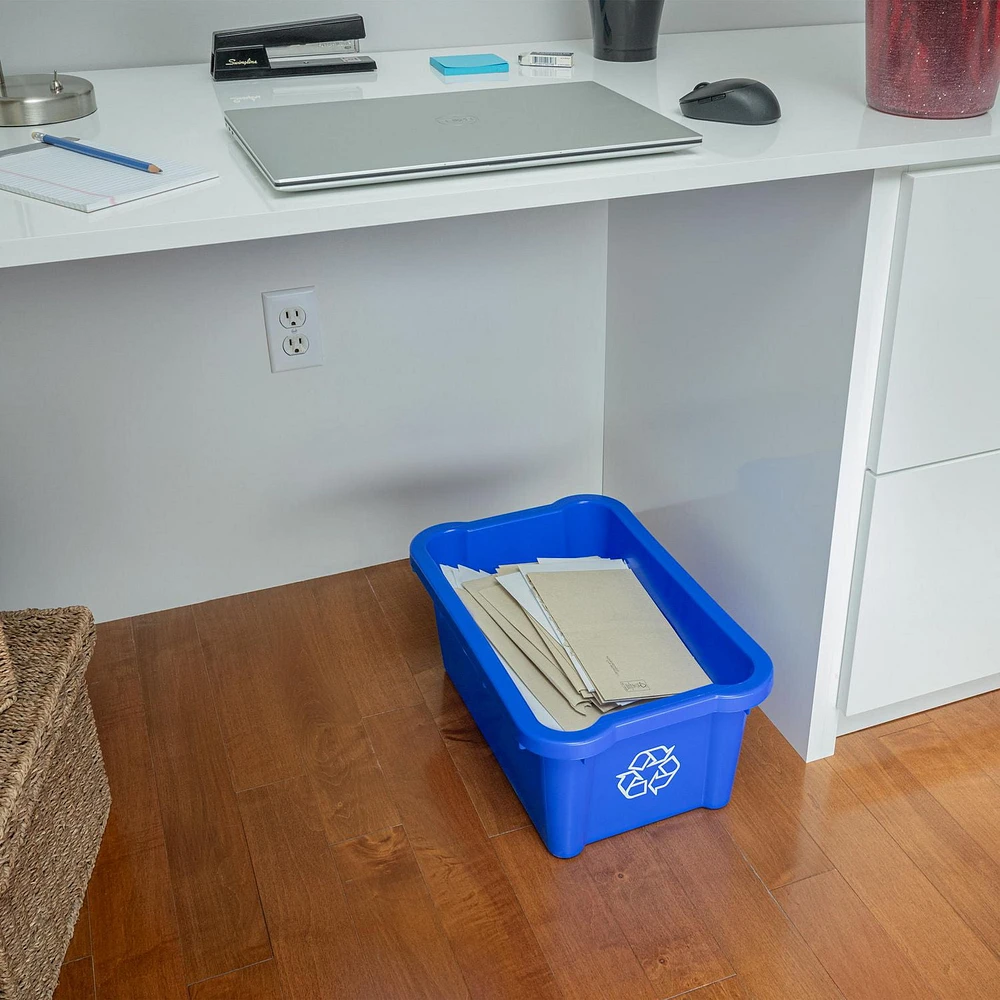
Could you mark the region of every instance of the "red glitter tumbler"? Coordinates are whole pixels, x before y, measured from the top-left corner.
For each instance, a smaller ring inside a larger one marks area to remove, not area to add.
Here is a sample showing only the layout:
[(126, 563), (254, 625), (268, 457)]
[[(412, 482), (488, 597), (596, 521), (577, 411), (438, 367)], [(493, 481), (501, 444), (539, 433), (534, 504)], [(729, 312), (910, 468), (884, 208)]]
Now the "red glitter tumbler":
[(997, 0), (867, 0), (867, 100), (872, 109), (897, 115), (941, 119), (972, 117), (986, 113), (994, 106), (1000, 81), (1000, 17)]

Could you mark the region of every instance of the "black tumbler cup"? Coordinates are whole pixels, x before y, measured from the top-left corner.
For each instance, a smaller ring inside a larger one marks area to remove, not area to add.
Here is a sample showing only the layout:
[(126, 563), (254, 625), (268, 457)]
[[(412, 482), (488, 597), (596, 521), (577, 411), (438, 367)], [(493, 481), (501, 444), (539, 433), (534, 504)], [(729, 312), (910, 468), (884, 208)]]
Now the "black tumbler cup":
[(659, 26), (665, 0), (589, 0), (594, 38), (594, 57), (601, 60), (626, 62), (652, 60), (656, 58)]

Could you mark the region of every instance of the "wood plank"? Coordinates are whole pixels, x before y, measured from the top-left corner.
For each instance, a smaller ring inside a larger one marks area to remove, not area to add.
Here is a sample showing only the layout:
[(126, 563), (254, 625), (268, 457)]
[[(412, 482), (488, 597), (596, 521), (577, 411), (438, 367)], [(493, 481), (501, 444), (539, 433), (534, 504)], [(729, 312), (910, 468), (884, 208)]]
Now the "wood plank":
[(64, 964), (68, 964), (84, 957), (89, 957), (92, 953), (90, 921), (88, 901), (86, 895), (78, 916), (73, 935), (64, 958)]
[(806, 765), (762, 713), (753, 712), (748, 721), (748, 729), (755, 730), (756, 754), (744, 755), (740, 767), (756, 771), (760, 787), (769, 788), (769, 797), (762, 799), (762, 809), (781, 792), (783, 775), (804, 775), (803, 795), (795, 801), (800, 821), (868, 909), (933, 990), (943, 997), (983, 1000), (1000, 996), (1000, 963), (932, 885), (825, 760)]
[(93, 958), (97, 1000), (134, 1000), (143, 996), (160, 1000), (186, 1000), (184, 970), (165, 849), (159, 845), (97, 867), (89, 887), (93, 943)]
[(838, 739), (836, 756), (830, 759), (834, 769), (946, 900), (996, 954), (1000, 948), (1000, 865), (978, 844), (931, 794), (902, 764), (882, 741), (862, 732)]
[(517, 997), (538, 1000), (558, 995), (550, 970), (482, 827), (432, 718), (424, 707), (412, 707), (367, 719), (366, 724), (420, 867), (464, 975), (471, 997), (492, 1000)]
[(446, 745), (488, 835), (493, 836), (526, 826), (530, 822), (520, 802), (443, 668), (431, 599), (405, 560), (373, 567), (365, 571), (399, 647), (415, 677), (419, 689), (445, 740)]
[(97, 867), (163, 845), (164, 841), (135, 651), (131, 619), (98, 625), (97, 644), (88, 671), (88, 686), (111, 792), (111, 810), (97, 861)]
[(661, 863), (647, 831), (640, 829), (590, 845), (582, 856), (610, 911), (642, 966), (658, 997), (671, 997), (732, 976), (734, 970), (670, 869)]
[(217, 711), (192, 608), (184, 607), (133, 618), (133, 631), (142, 700), (153, 748), (158, 760), (201, 752), (217, 756), (224, 752)]
[(870, 736), (880, 737), (907, 730), (925, 724), (933, 719), (934, 711), (918, 713), (898, 719), (892, 720), (876, 726), (866, 728), (864, 731)]
[(326, 729), (331, 726), (357, 723), (361, 717), (347, 677), (327, 660), (327, 650), (337, 642), (321, 625), (318, 609), (308, 584), (296, 584), (195, 606), (194, 614), (214, 689), (237, 790), (300, 776), (327, 757)]
[[(786, 752), (775, 757), (761, 741), (762, 727), (756, 724), (761, 709), (754, 709), (748, 722), (730, 805), (717, 814), (730, 835), (747, 856), (762, 879), (771, 888), (830, 870), (833, 865), (800, 823), (797, 810), (804, 793), (804, 771), (798, 767), (783, 767), (781, 762), (788, 758)], [(761, 768), (766, 765), (772, 781), (760, 781)], [(759, 758), (752, 767), (748, 765), (752, 758)]]
[(237, 790), (307, 773), (322, 807), (330, 841), (335, 842), (399, 823), (383, 778), (360, 722), (360, 714), (351, 687), (341, 669), (326, 660), (333, 643), (322, 623), (312, 590), (302, 584), (195, 607), (195, 617), (215, 686), (216, 697)]
[(213, 697), (191, 608), (181, 608), (135, 619), (134, 633), (157, 783), (159, 801), (188, 982), (195, 982), (270, 958), (271, 952), (235, 795), (233, 791)]
[(388, 628), (364, 574), (360, 571), (340, 577), (309, 581), (296, 591), (294, 605), (281, 605), (281, 591), (265, 592), (256, 596), (269, 610), (298, 623), (306, 642), (306, 649), (316, 679), (313, 688), (326, 700), (310, 725), (307, 716), (308, 746), (303, 755), (313, 794), (322, 814), (329, 843), (333, 844), (400, 824), (400, 820), (361, 718), (362, 711), (354, 694), (359, 664), (364, 675), (377, 678), (380, 663), (390, 675), (402, 675), (410, 688), (390, 683), (387, 688), (391, 700), (407, 701), (405, 694), (419, 701), (419, 695), (388, 633)]
[(440, 733), (487, 835), (491, 837), (528, 826), (530, 821), (525, 810), (492, 752), (468, 711), (462, 705), (460, 710), (438, 725)]
[(360, 570), (310, 581), (308, 585), (319, 612), (319, 629), (329, 637), (325, 647), (330, 666), (346, 675), (362, 717), (374, 715), (419, 703), (423, 700), (364, 572)]
[(483, 826), (490, 837), (529, 825), (530, 821), (514, 790), (443, 668), (434, 666), (417, 674), (417, 682)]
[(965, 751), (995, 782), (1000, 783), (1000, 699), (994, 691), (978, 697), (940, 707), (930, 714), (935, 724), (954, 740), (959, 741)]
[[(309, 740), (299, 710), (303, 700), (317, 701), (318, 694), (311, 689), (315, 670), (295, 615), (287, 612), (287, 601), (247, 594), (197, 605), (193, 611), (216, 701), (236, 791), (303, 774), (302, 745)], [(357, 711), (349, 704), (342, 706), (345, 720), (352, 721)]]
[(415, 676), (425, 704), (438, 725), (463, 711), (467, 711), (459, 694), (442, 665), (423, 670)]
[(89, 956), (64, 964), (61, 969), (58, 984), (51, 1000), (95, 1000), (95, 988), (92, 962)]
[(684, 995), (684, 1000), (753, 1000), (750, 994), (744, 990), (738, 976), (734, 977), (709, 985)]
[(800, 1000), (841, 1000), (841, 994), (814, 955), (741, 854), (715, 815), (703, 809), (668, 819), (647, 828), (662, 863), (671, 869), (727, 956), (745, 988), (758, 1000), (785, 1000), (793, 996)]
[(994, 861), (1000, 862), (1000, 786), (989, 777), (958, 741), (950, 739), (934, 722), (883, 738), (882, 742), (909, 772), (949, 813)]
[(189, 986), (190, 1000), (282, 1000), (277, 968), (277, 964), (273, 959)]
[(111, 810), (98, 857), (96, 867), (163, 845), (164, 840), (159, 810), (159, 804), (144, 715), (140, 710), (128, 716), (116, 718), (110, 723), (98, 723), (98, 732), (111, 792)]
[(401, 560), (365, 569), (365, 573), (411, 672), (416, 676), (428, 669), (441, 669), (442, 664), (432, 600), (411, 569), (408, 560)]
[[(370, 640), (347, 605), (320, 607), (312, 583), (289, 586), (197, 606), (193, 610), (210, 670), (236, 791), (307, 773), (322, 807), (330, 840), (336, 842), (397, 824), (399, 819), (360, 721), (360, 713), (349, 678), (351, 643), (363, 646)], [(363, 576), (356, 579), (368, 590), (369, 610), (376, 602)]]
[(402, 1000), (468, 998), (465, 982), (402, 827), (397, 827), (338, 845), (334, 853), (355, 925), (364, 944), (365, 959), (379, 988), (379, 995)]
[(328, 840), (331, 845), (371, 832), (399, 824), (399, 818), (364, 726), (360, 721), (353, 723), (338, 723), (323, 727), (318, 736), (313, 763), (307, 775), (314, 796), (321, 813)]
[(96, 720), (107, 724), (124, 715), (132, 714), (142, 709), (142, 700), (135, 660), (135, 652), (131, 618), (98, 624), (95, 649), (87, 670), (88, 690)]
[(307, 779), (300, 777), (242, 792), (238, 797), (278, 970), (281, 988), (287, 998), (328, 997), (365, 997), (373, 995), (362, 947), (351, 919), (331, 849)]
[(943, 999), (931, 989), (838, 872), (832, 871), (776, 889), (773, 894), (829, 973), (847, 1000), (924, 1000)]
[(554, 975), (557, 984), (565, 1000), (654, 1000), (658, 997), (620, 928), (612, 916), (582, 859), (560, 860), (549, 854), (533, 829), (524, 829), (496, 838), (493, 845)]

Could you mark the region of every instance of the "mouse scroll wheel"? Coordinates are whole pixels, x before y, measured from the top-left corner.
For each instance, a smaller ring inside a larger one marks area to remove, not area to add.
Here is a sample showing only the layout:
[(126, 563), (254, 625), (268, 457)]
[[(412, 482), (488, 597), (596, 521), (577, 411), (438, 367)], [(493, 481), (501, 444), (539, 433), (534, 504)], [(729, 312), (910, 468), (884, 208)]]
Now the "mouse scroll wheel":
[(701, 82), (694, 87), (694, 90), (697, 91), (710, 85), (708, 82)]

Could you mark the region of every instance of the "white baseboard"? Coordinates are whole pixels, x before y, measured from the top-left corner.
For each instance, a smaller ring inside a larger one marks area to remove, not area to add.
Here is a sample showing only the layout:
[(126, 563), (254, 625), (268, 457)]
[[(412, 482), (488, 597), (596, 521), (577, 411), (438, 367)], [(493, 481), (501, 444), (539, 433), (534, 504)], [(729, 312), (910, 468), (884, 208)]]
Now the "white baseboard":
[(1000, 673), (888, 706), (851, 716), (846, 716), (842, 710), (838, 710), (838, 735), (843, 735), (882, 724), (890, 721), (926, 711), (951, 703), (964, 700), (991, 691), (1000, 689)]

